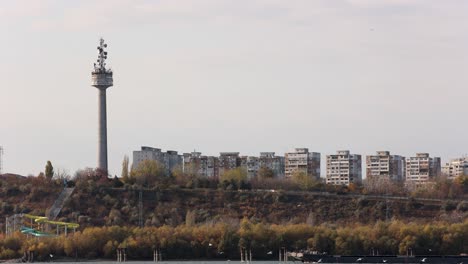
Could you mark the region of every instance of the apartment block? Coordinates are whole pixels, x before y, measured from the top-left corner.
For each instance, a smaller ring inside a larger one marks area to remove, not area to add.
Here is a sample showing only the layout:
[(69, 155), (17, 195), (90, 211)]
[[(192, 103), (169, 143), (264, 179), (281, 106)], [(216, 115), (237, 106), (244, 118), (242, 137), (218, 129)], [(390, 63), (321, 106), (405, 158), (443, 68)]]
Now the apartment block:
[(348, 185), (351, 183), (358, 183), (362, 181), (361, 155), (355, 154), (350, 154), (350, 151), (346, 150), (340, 150), (334, 155), (327, 155), (327, 169), (326, 182), (327, 184), (342, 185)]
[(153, 160), (158, 162), (163, 165), (166, 169), (168, 173), (177, 166), (182, 166), (182, 156), (177, 153), (179, 152), (170, 150), (163, 153), (159, 148), (148, 147), (146, 146), (142, 146), (140, 151), (133, 151), (133, 162), (132, 166), (137, 167), (142, 161), (147, 160)]
[(425, 183), (434, 178), (440, 175), (441, 171), (441, 161), (439, 157), (430, 157), (428, 153), (417, 153), (415, 157), (406, 158), (406, 183), (414, 183), (416, 184)]
[(211, 178), (219, 178), (219, 162), (217, 157), (211, 156), (207, 156), (201, 155), (201, 152), (194, 152), (190, 153), (183, 153), (183, 169), (184, 173), (193, 174), (204, 177)]
[[(284, 176), (285, 164), (285, 158), (281, 156), (275, 156), (275, 152), (262, 152), (260, 153), (259, 162), (259, 168), (265, 167), (273, 171), (273, 174), (275, 178), (283, 178)], [(320, 171), (320, 157), (319, 159), (319, 173)]]
[(317, 179), (320, 179), (320, 153), (314, 152), (309, 152), (308, 148), (297, 148), (293, 151), (285, 153), (284, 162), (285, 178), (291, 178), (294, 172), (299, 171), (303, 171), (308, 175)]
[(390, 151), (377, 151), (376, 155), (370, 155), (366, 156), (366, 177), (370, 179), (371, 178), (385, 179), (395, 181), (403, 181), (405, 178), (405, 158), (401, 156), (397, 155), (390, 155)]
[(242, 156), (241, 159), (241, 167), (245, 169), (246, 169), (248, 179), (251, 179), (257, 176), (257, 173), (260, 167), (259, 160), (259, 158), (254, 156)]
[(258, 172), (261, 168), (266, 168), (270, 169), (273, 173), (273, 177), (278, 178), (282, 178), (284, 175), (284, 157), (275, 156), (275, 152), (261, 152), (259, 157), (251, 156), (245, 156), (241, 157), (241, 166), (246, 169), (247, 173), (249, 179), (253, 178), (257, 176)]
[(235, 169), (241, 166), (241, 157), (239, 156), (239, 152), (221, 152), (219, 158), (219, 174), (220, 176), (226, 171), (230, 170)]
[(442, 174), (446, 176), (449, 179), (454, 179), (460, 176), (464, 175), (468, 175), (468, 157), (464, 157), (462, 158), (452, 159), (451, 161), (445, 164), (442, 168)]

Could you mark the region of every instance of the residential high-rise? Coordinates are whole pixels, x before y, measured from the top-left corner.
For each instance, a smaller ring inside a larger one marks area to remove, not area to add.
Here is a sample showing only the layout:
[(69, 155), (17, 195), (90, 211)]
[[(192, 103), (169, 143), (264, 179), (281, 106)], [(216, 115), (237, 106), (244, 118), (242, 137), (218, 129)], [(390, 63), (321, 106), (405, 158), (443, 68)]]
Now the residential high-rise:
[(241, 167), (246, 168), (248, 178), (250, 179), (258, 176), (258, 171), (263, 168), (270, 170), (274, 178), (280, 178), (284, 177), (284, 157), (275, 156), (275, 152), (261, 152), (259, 157), (253, 156), (241, 156)]
[(291, 178), (295, 171), (300, 171), (304, 172), (308, 175), (317, 179), (320, 179), (320, 153), (314, 152), (309, 152), (308, 148), (295, 148), (295, 150), (290, 152), (285, 153), (284, 161), (285, 165), (284, 164), (285, 176), (287, 178)]
[(251, 179), (257, 176), (257, 173), (260, 167), (259, 166), (259, 158), (254, 156), (242, 156), (241, 159), (241, 167), (243, 167), (247, 172), (247, 178), (250, 179)]
[(361, 155), (355, 154), (350, 154), (350, 151), (346, 150), (337, 151), (337, 154), (333, 155), (327, 155), (327, 169), (326, 182), (327, 184), (342, 185), (348, 185), (351, 183), (357, 183), (361, 182), (362, 178), (361, 161)]
[(218, 158), (213, 156), (205, 156), (201, 155), (201, 152), (194, 152), (190, 153), (183, 153), (183, 170), (185, 173), (198, 175), (199, 176), (210, 178), (219, 178), (219, 165)]
[(98, 130), (98, 168), (108, 173), (107, 139), (107, 126), (106, 103), (106, 89), (113, 86), (113, 72), (106, 67), (107, 52), (105, 49), (107, 45), (101, 37), (99, 46), (97, 47), (98, 51), (98, 58), (96, 63), (94, 63), (94, 69), (92, 73), (92, 85), (99, 90), (98, 111), (99, 115)]
[(373, 177), (380, 179), (386, 179), (394, 181), (403, 181), (405, 178), (405, 158), (401, 156), (397, 155), (390, 155), (390, 151), (377, 151), (376, 155), (368, 155), (366, 158), (366, 177), (369, 179)]
[[(273, 171), (273, 176), (276, 178), (283, 178), (284, 176), (285, 164), (285, 158), (281, 156), (277, 156), (276, 157), (275, 152), (262, 152), (260, 153), (259, 162), (259, 168), (265, 167)], [(319, 170), (320, 172), (320, 158), (319, 159), (319, 164), (318, 162)], [(317, 160), (312, 160), (315, 161)], [(320, 153), (319, 156), (320, 157)]]
[(239, 152), (221, 152), (219, 158), (219, 175), (221, 176), (225, 172), (229, 170), (235, 169), (241, 166), (241, 157), (239, 156)]
[(430, 157), (428, 153), (416, 153), (415, 157), (406, 158), (406, 183), (414, 183), (416, 184), (425, 183), (434, 178), (440, 175), (441, 171), (441, 161), (439, 157)]
[(182, 156), (177, 153), (179, 152), (170, 150), (163, 153), (160, 148), (155, 148), (144, 146), (142, 146), (140, 151), (133, 151), (133, 162), (132, 167), (134, 168), (138, 167), (139, 164), (145, 160), (153, 160), (158, 162), (165, 167), (167, 173), (168, 173), (178, 166), (182, 167)]
[(468, 157), (464, 157), (462, 158), (452, 159), (451, 161), (445, 164), (442, 168), (442, 174), (446, 176), (447, 176), (448, 179), (454, 179), (460, 176), (464, 175), (468, 175)]

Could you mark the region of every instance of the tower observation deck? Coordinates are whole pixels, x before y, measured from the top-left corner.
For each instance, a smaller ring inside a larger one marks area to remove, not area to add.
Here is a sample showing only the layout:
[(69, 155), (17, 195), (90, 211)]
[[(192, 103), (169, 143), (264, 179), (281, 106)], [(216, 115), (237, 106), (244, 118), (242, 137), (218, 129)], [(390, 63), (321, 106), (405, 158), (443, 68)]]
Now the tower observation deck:
[(107, 145), (107, 125), (106, 102), (106, 89), (113, 86), (113, 75), (112, 70), (106, 67), (107, 51), (105, 51), (107, 44), (105, 44), (104, 39), (101, 38), (98, 48), (98, 58), (96, 63), (94, 63), (94, 69), (91, 74), (92, 76), (92, 86), (99, 90), (98, 105), (98, 168), (106, 172), (107, 174), (108, 170)]

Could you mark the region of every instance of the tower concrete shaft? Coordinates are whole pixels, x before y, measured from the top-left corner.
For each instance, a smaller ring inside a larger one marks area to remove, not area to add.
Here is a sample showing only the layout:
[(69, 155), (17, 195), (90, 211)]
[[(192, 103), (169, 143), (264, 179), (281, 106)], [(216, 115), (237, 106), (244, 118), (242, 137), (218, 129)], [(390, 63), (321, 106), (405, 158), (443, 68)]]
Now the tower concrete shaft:
[(107, 144), (107, 124), (106, 101), (106, 89), (99, 89), (99, 95), (98, 110), (99, 116), (98, 125), (99, 129), (98, 134), (98, 168), (99, 168), (107, 172), (108, 170)]
[(107, 53), (104, 49), (108, 46), (105, 44), (103, 39), (100, 40), (100, 45), (97, 47), (99, 52), (97, 63), (94, 63), (94, 70), (92, 73), (92, 85), (99, 90), (98, 105), (98, 168), (107, 173), (108, 171), (107, 139), (107, 122), (106, 99), (106, 89), (113, 86), (113, 74), (111, 70), (106, 68)]

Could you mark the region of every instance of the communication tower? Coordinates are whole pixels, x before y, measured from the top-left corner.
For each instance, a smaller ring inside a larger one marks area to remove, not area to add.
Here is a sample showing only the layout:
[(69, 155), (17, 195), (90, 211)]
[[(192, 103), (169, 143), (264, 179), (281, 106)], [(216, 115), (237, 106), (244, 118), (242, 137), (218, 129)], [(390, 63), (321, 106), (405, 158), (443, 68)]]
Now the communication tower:
[(4, 147), (0, 146), (0, 174), (3, 174), (3, 148)]
[(106, 102), (106, 89), (113, 86), (113, 73), (111, 69), (106, 67), (107, 51), (105, 51), (107, 45), (101, 37), (98, 48), (98, 58), (96, 63), (94, 63), (94, 69), (92, 73), (92, 86), (99, 90), (98, 103), (98, 164), (98, 168), (108, 173), (107, 141), (107, 125)]

